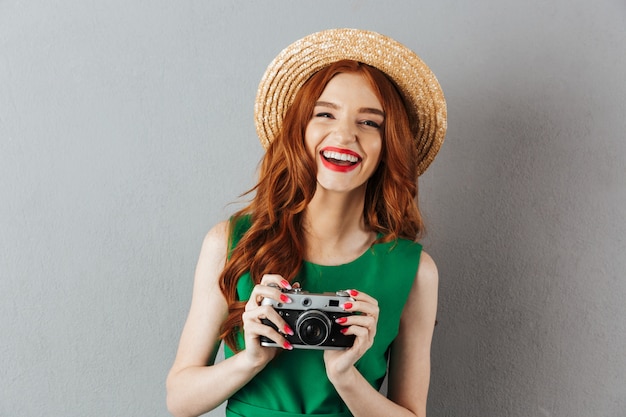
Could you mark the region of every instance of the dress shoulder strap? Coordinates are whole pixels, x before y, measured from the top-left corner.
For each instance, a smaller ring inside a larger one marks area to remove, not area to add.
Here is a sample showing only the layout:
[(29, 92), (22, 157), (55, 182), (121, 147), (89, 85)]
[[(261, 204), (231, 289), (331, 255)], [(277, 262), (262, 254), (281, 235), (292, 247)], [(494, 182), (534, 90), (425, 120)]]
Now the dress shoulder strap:
[(229, 220), (229, 251), (228, 256), (230, 259), (230, 255), (241, 239), (251, 226), (251, 215), (244, 215), (240, 216), (232, 216)]

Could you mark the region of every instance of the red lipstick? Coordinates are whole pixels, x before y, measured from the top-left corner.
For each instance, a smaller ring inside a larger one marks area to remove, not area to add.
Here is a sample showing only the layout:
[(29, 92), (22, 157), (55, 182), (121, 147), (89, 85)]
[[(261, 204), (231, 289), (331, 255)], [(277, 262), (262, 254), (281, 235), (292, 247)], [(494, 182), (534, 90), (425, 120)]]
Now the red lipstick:
[(332, 147), (325, 147), (320, 152), (321, 161), (326, 168), (338, 172), (349, 172), (356, 168), (360, 163), (362, 159), (359, 154), (351, 150)]

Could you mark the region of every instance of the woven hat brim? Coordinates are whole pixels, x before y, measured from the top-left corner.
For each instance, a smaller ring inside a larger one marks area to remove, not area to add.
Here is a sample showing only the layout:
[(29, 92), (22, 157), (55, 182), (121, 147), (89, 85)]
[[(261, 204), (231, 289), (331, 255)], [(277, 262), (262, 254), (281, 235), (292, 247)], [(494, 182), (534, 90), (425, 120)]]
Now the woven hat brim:
[(447, 112), (445, 99), (438, 81), (428, 66), (411, 50), (393, 39), (375, 32), (353, 29), (332, 29), (309, 35), (293, 43), (283, 50), (270, 64), (260, 82), (255, 103), (255, 121), (257, 133), (263, 146), (267, 148), (278, 134), (282, 126), (282, 121), (297, 92), (312, 75), (334, 62), (345, 59), (358, 61), (377, 68), (386, 74), (397, 86), (407, 106), (418, 158), (417, 171), (420, 176), (433, 161), (443, 142), (447, 126)]

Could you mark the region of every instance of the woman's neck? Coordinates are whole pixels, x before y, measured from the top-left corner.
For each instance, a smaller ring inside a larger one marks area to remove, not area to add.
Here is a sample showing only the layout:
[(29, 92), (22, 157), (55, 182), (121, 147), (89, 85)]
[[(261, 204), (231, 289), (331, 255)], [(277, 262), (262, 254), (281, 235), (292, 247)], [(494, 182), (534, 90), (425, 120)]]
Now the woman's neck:
[(355, 259), (365, 251), (375, 239), (376, 234), (366, 227), (363, 214), (364, 202), (364, 191), (347, 194), (326, 192), (317, 192), (305, 211), (303, 224), (306, 249), (305, 259), (311, 262), (330, 265), (346, 263)]

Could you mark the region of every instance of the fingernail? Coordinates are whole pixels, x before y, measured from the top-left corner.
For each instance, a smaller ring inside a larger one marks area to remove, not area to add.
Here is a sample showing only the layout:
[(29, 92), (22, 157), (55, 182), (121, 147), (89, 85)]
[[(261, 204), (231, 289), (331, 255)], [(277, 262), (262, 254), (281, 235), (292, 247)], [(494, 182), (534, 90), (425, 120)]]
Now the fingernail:
[(348, 331), (349, 328), (347, 327), (343, 327), (345, 328), (341, 328), (340, 331), (343, 335), (344, 334)]
[(284, 333), (288, 335), (294, 335), (294, 333), (292, 329), (291, 329), (289, 325), (285, 324), (283, 328)]
[(337, 322), (335, 323), (341, 324), (345, 323), (347, 320), (347, 318), (345, 317), (340, 317), (335, 320)]
[(293, 348), (293, 346), (287, 341), (286, 340), (283, 344), (284, 349), (288, 350), (292, 350)]
[(281, 294), (280, 297), (281, 302), (286, 303), (291, 303), (292, 301), (287, 295), (283, 294)]
[(355, 297), (358, 296), (359, 292), (357, 290), (351, 289), (353, 290), (348, 290), (348, 292), (351, 296)]
[(342, 308), (345, 310), (351, 309), (353, 306), (353, 304), (349, 302), (347, 302), (343, 304)]
[(281, 280), (281, 286), (287, 289), (291, 289), (292, 288), (290, 283), (286, 280), (282, 279), (284, 280)]

